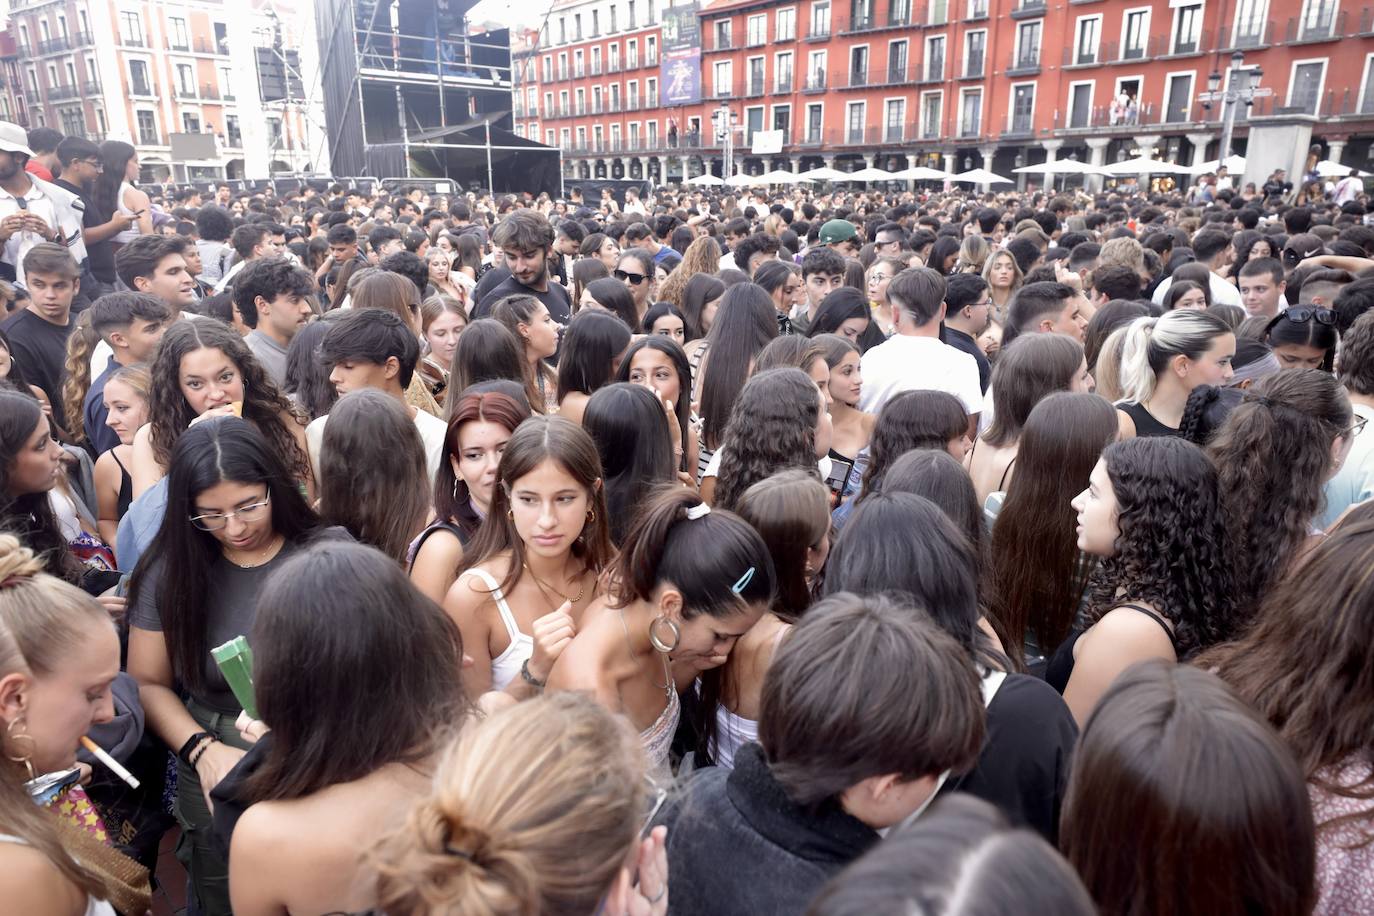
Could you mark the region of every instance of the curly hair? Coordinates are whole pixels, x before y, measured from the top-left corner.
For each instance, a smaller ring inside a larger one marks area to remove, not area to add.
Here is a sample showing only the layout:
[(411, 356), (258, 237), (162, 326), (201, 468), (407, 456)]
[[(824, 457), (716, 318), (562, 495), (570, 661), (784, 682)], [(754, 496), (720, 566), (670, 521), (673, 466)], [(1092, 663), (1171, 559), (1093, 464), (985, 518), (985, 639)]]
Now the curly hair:
[(715, 275), (720, 267), (721, 252), (719, 244), (709, 236), (702, 236), (691, 243), (687, 248), (681, 261), (664, 282), (658, 292), (658, 300), (669, 302), (681, 308), (685, 303), (684, 298), (687, 284), (693, 276), (700, 274)]
[(725, 442), (714, 501), (714, 507), (732, 510), (747, 489), (755, 483), (783, 470), (799, 468), (818, 476), (815, 452), (815, 430), (820, 408), (820, 397), (814, 382), (799, 368), (779, 368), (761, 372), (748, 380), (733, 407), (724, 437)]
[(1102, 456), (1118, 505), (1118, 535), (1113, 556), (1104, 558), (1089, 583), (1088, 621), (1094, 622), (1114, 608), (1133, 601), (1149, 603), (1173, 623), (1178, 657), (1183, 660), (1201, 649), (1232, 638), (1237, 632), (1236, 580), (1232, 572), (1230, 541), (1223, 517), (1217, 471), (1200, 448), (1175, 437), (1134, 438), (1108, 446)]
[(1331, 471), (1333, 440), (1348, 434), (1353, 415), (1346, 395), (1335, 377), (1317, 368), (1282, 371), (1257, 383), (1231, 413), (1211, 441), (1209, 454), (1218, 468), (1223, 496), (1222, 507), (1227, 529), (1236, 534), (1230, 560), (1237, 573), (1237, 595), (1240, 606), (1252, 614), (1259, 601), (1286, 572), (1307, 538), (1311, 521), (1324, 507), (1324, 484)]
[(256, 426), (295, 478), (302, 481), (311, 479), (310, 462), (284, 418), (300, 420), (293, 407), (238, 335), (230, 328), (215, 321), (183, 320), (172, 325), (163, 336), (151, 368), (152, 381), (149, 402), (150, 439), (156, 460), (164, 468), (169, 468), (174, 445), (196, 416), (181, 390), (179, 377), (181, 362), (186, 355), (200, 348), (218, 349), (234, 364), (242, 379), (244, 394), (242, 416)]

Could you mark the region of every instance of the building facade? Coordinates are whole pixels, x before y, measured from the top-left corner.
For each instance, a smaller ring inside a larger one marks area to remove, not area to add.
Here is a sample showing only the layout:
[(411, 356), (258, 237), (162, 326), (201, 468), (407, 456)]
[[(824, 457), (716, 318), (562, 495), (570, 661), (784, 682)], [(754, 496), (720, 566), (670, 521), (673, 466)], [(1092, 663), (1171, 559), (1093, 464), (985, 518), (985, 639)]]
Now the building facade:
[(193, 181), (309, 173), (323, 157), (324, 136), (310, 4), (264, 0), (11, 0), (6, 31), (0, 35), (0, 118), (31, 128), (45, 126), (94, 140), (117, 139), (132, 143), (138, 151), (145, 180)]
[[(516, 123), (526, 134), (563, 149), (565, 180), (600, 176), (676, 180), (722, 169), (722, 140), (712, 118), (723, 107), (735, 124), (736, 172), (784, 169), (933, 166), (953, 171), (982, 166), (1004, 175), (1019, 166), (1070, 157), (1100, 165), (1146, 151), (1187, 165), (1217, 157), (1223, 105), (1201, 99), (1215, 73), (1224, 91), (1232, 80), (1235, 52), (1242, 53), (1241, 68), (1261, 67), (1260, 96), (1237, 109), (1233, 150), (1244, 153), (1251, 119), (1290, 118), (1307, 122), (1324, 155), (1374, 172), (1374, 5), (1337, 0), (718, 0), (697, 9), (701, 39), (700, 102), (669, 107), (660, 104), (658, 60), (665, 3), (648, 0), (561, 0), (517, 68)], [(781, 131), (782, 145), (754, 155), (755, 139), (775, 141)]]

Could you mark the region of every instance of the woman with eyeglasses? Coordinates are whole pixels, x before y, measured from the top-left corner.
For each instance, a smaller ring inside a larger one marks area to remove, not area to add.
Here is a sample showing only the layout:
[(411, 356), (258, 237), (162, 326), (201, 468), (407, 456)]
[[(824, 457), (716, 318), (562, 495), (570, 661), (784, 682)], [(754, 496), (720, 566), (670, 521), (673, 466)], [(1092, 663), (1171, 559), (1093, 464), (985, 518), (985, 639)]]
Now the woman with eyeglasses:
[(666, 830), (649, 826), (666, 798), (665, 788), (646, 778), (644, 755), (626, 722), (587, 695), (565, 692), (527, 700), (467, 726), (442, 754), (431, 791), (412, 808), (405, 823), (365, 856), (362, 872), (375, 876), (379, 910), (396, 916), (461, 912), (473, 916), (505, 916), (525, 913), (615, 916), (665, 916), (669, 902)]
[(884, 336), (890, 336), (893, 330), (895, 319), (887, 294), (888, 285), (895, 276), (906, 268), (906, 264), (896, 258), (884, 257), (874, 261), (867, 271), (867, 292), (873, 320)]
[(1336, 328), (1336, 313), (1331, 309), (1307, 305), (1291, 306), (1280, 313), (1265, 327), (1264, 342), (1269, 344), (1283, 369), (1310, 368), (1331, 372), (1339, 338)]
[(627, 249), (621, 253), (613, 273), (614, 278), (624, 283), (631, 293), (634, 300), (636, 311), (636, 320), (630, 327), (639, 327), (653, 297), (653, 291), (656, 286), (653, 259), (648, 253), (638, 249)]
[[(166, 512), (156, 536), (135, 571), (130, 585), (128, 671), (138, 681), (149, 728), (176, 754), (178, 782), (174, 811), (183, 831), (177, 857), (187, 867), (198, 909), (209, 916), (230, 913), (227, 863), (210, 834), (211, 814), (204, 795), (220, 781), (242, 755), (246, 744), (233, 724), (243, 708), (210, 655), (212, 649), (252, 630), (258, 597), (269, 574), (323, 530), (278, 454), (254, 425), (235, 417), (217, 417), (197, 424), (178, 438), (169, 463)], [(330, 529), (331, 537), (348, 538), (342, 530)]]
[(1233, 542), (1226, 559), (1237, 572), (1236, 592), (1239, 606), (1250, 616), (1269, 590), (1302, 563), (1308, 551), (1324, 536), (1313, 527), (1323, 508), (1325, 483), (1340, 470), (1365, 420), (1355, 417), (1346, 391), (1331, 373), (1309, 368), (1280, 372), (1251, 386), (1212, 439), (1208, 450), (1220, 474), (1223, 514)]

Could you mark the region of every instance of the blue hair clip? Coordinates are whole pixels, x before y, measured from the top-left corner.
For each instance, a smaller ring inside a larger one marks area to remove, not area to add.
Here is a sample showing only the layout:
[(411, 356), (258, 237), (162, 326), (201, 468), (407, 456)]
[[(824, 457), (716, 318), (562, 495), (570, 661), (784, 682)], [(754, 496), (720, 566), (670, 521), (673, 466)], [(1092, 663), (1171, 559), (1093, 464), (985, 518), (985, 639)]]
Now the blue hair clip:
[(742, 591), (748, 586), (755, 574), (756, 568), (751, 565), (730, 589), (737, 596), (741, 595)]

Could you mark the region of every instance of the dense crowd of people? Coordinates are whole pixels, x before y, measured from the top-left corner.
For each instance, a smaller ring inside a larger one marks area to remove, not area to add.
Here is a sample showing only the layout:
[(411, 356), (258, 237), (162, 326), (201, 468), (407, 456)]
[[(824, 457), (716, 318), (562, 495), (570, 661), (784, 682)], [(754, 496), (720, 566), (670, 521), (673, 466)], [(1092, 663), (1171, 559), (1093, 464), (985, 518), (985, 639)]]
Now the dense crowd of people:
[[(1374, 913), (1374, 585), (1374, 237), (1365, 197), (1200, 183), (1206, 193), (834, 189), (549, 196), (303, 187), (291, 194), (140, 188), (134, 149), (0, 127), (0, 540), (0, 910), (37, 916), (143, 916), (160, 882), (187, 881), (188, 914), (880, 914), (1276, 915)], [(169, 834), (185, 874), (155, 867)]]

